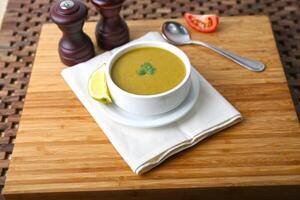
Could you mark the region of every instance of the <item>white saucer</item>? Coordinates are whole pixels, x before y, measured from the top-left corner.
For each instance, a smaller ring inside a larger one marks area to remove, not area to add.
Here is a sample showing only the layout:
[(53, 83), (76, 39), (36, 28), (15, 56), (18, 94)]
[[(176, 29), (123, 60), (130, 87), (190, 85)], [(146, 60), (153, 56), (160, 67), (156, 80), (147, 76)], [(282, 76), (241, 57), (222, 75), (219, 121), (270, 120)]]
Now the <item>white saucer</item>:
[(103, 106), (103, 110), (108, 117), (113, 120), (121, 124), (135, 127), (146, 128), (158, 127), (169, 124), (177, 120), (182, 117), (190, 111), (198, 99), (200, 87), (200, 82), (196, 71), (192, 68), (191, 75), (191, 80), (192, 82), (189, 94), (185, 100), (179, 106), (172, 110), (168, 112), (157, 115), (149, 116), (144, 116), (133, 114), (123, 110), (114, 104), (107, 105)]

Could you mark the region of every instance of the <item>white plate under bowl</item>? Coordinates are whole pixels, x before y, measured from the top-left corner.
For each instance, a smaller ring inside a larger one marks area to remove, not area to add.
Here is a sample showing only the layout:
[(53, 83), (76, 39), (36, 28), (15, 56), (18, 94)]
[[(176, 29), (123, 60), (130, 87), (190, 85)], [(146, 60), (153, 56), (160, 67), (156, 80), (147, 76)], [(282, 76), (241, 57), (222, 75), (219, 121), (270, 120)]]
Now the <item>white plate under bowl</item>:
[(177, 120), (182, 117), (190, 111), (198, 99), (200, 87), (200, 82), (196, 71), (192, 68), (191, 75), (191, 80), (192, 82), (189, 94), (183, 102), (179, 106), (172, 110), (168, 112), (157, 115), (148, 116), (144, 116), (133, 114), (123, 110), (114, 104), (106, 105), (103, 110), (108, 117), (113, 120), (121, 124), (135, 127), (146, 128), (158, 127), (166, 125), (171, 123)]

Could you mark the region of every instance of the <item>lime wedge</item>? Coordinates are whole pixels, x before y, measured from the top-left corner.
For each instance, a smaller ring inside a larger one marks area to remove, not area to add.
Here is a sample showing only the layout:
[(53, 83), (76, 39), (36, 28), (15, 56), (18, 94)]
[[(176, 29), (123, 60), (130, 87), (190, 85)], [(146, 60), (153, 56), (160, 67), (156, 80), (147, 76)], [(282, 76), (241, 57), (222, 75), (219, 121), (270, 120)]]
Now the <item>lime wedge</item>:
[(107, 85), (105, 74), (105, 65), (102, 65), (101, 67), (94, 72), (92, 74), (89, 79), (88, 87), (89, 93), (91, 96), (91, 97), (100, 102), (106, 104), (111, 104), (112, 102), (111, 98)]

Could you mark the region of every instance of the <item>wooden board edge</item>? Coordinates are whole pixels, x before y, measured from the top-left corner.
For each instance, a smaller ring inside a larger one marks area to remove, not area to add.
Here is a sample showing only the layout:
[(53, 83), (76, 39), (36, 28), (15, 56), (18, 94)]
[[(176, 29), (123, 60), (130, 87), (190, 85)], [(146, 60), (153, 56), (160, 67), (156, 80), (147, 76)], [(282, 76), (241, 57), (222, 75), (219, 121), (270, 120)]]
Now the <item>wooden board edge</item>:
[(238, 187), (216, 188), (201, 188), (177, 189), (155, 190), (137, 190), (115, 191), (89, 192), (56, 193), (49, 193), (11, 194), (4, 194), (6, 200), (41, 200), (39, 199), (48, 200), (61, 200), (59, 199), (68, 200), (97, 200), (101, 198), (101, 200), (106, 200), (115, 199), (119, 200), (134, 199), (141, 199), (145, 200), (156, 199), (170, 199), (174, 200), (185, 199), (207, 199), (211, 200), (215, 199), (230, 200), (248, 200), (252, 199), (269, 200), (282, 199), (289, 200), (293, 200), (300, 199), (300, 185), (290, 185), (288, 186), (278, 186), (246, 187)]

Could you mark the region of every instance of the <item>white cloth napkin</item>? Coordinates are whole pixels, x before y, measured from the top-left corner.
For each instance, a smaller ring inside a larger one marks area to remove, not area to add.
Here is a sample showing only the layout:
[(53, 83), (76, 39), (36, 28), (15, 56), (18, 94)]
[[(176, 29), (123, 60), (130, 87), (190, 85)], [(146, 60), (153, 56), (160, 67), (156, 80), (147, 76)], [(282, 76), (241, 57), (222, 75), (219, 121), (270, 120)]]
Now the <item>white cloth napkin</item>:
[[(198, 100), (193, 109), (185, 116), (178, 121), (166, 126), (155, 128), (138, 128), (122, 125), (108, 118), (103, 111), (103, 105), (91, 98), (88, 92), (87, 87), (89, 76), (99, 67), (101, 63), (106, 62), (114, 50), (111, 52), (107, 52), (95, 57), (88, 61), (69, 68), (64, 69), (61, 74), (70, 87), (104, 132), (115, 148), (136, 174), (141, 174), (148, 171), (159, 164), (172, 155), (196, 144), (200, 141), (209, 136), (240, 121), (242, 118), (240, 113), (222, 96), (199, 74), (200, 84), (201, 89)], [(151, 32), (136, 40), (161, 41), (165, 42), (158, 32)]]

